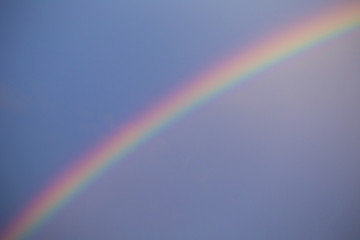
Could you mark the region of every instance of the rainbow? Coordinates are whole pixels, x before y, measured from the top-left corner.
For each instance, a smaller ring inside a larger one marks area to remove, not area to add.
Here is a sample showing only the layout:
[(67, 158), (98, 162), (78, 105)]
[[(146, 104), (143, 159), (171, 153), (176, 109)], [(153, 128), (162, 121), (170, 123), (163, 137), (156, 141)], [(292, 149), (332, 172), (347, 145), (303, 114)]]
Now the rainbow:
[(79, 192), (107, 170), (130, 154), (158, 133), (162, 131), (177, 120), (210, 100), (280, 62), (285, 60), (312, 47), (360, 27), (360, 3), (352, 3), (331, 9), (299, 23), (291, 25), (287, 28), (251, 45), (223, 62), (191, 80), (187, 84), (157, 103), (147, 111), (135, 118), (126, 125), (119, 128), (113, 135), (82, 158), (56, 179), (23, 210), (9, 225), (0, 237), (1, 240), (7, 240), (24, 239), (41, 227), (49, 218), (71, 200)]

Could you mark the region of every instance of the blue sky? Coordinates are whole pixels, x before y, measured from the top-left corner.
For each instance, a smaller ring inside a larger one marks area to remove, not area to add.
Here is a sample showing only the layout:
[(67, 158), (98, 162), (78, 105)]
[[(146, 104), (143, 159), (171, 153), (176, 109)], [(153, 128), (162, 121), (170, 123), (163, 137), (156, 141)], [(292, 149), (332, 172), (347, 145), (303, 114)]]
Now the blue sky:
[[(172, 127), (110, 171), (75, 199), (40, 230), (32, 239), (307, 239), (359, 239), (359, 211), (360, 153), (358, 145), (360, 134), (358, 63), (360, 59), (359, 36), (357, 32), (317, 48), (277, 67), (205, 106)], [(1, 157), (0, 178), (2, 197), (0, 201), (0, 223), (1, 227), (56, 175), (60, 173), (85, 152), (103, 140), (116, 128), (194, 75), (245, 45), (291, 22), (304, 18), (341, 1), (284, 1), (280, 0), (262, 1), (203, 0), (181, 1), (19, 1), (2, 1), (0, 9), (0, 151)]]

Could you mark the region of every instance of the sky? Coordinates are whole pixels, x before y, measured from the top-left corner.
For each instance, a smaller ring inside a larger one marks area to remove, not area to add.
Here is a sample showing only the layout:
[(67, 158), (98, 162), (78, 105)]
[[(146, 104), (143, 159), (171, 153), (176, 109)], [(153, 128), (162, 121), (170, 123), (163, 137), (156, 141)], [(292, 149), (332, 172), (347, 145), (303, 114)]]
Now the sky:
[[(359, 93), (360, 31), (357, 30), (284, 62), (214, 100), (173, 125), (106, 173), (69, 203), (29, 238), (33, 240), (88, 239), (256, 239), (360, 239), (360, 227), (360, 124)], [(35, 195), (85, 153), (101, 142), (117, 128), (192, 78), (248, 44), (298, 20), (304, 19), (332, 6), (346, 2), (342, 0), (312, 0), (294, 1), (272, 0), (241, 1), (229, 0), (136, 1), (94, 0), (31, 1), (5, 0), (0, 3), (0, 189), (0, 229), (4, 228), (9, 222)]]

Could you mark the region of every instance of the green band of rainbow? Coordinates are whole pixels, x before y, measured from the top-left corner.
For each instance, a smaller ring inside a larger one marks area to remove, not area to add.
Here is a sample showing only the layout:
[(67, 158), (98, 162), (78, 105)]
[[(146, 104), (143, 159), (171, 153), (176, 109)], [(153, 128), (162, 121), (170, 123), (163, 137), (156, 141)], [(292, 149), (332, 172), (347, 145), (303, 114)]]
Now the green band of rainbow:
[(314, 46), (356, 28), (360, 26), (360, 3), (354, 3), (326, 11), (314, 17), (293, 25), (283, 31), (274, 34), (254, 44), (215, 67), (195, 78), (186, 85), (170, 95), (126, 125), (121, 127), (113, 135), (64, 173), (51, 184), (27, 206), (9, 226), (0, 237), (1, 240), (8, 240), (23, 239), (40, 227), (46, 220), (63, 206), (78, 193), (113, 165), (117, 163), (176, 120), (217, 96), (245, 81), (254, 75), (263, 71), (286, 59)]

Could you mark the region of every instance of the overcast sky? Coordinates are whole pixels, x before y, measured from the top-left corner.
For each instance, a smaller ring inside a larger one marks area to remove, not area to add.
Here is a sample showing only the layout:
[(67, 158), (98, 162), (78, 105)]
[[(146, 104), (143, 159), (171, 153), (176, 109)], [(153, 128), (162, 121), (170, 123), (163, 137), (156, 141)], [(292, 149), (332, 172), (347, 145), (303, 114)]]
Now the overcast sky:
[[(112, 169), (72, 201), (41, 228), (31, 239), (47, 240), (77, 239), (124, 239), (128, 240), (151, 239), (256, 239), (327, 239), (360, 239), (360, 122), (359, 93), (360, 31), (356, 30), (277, 66), (211, 102), (174, 125)], [(207, 69), (236, 50), (288, 24), (305, 18), (345, 0), (304, 0), (300, 1), (266, 0), (249, 1), (229, 0), (136, 1), (94, 0), (31, 1), (5, 0), (0, 3), (0, 189), (0, 230), (38, 192), (50, 181), (90, 149), (111, 134), (113, 130), (163, 96), (169, 93), (196, 74)]]

